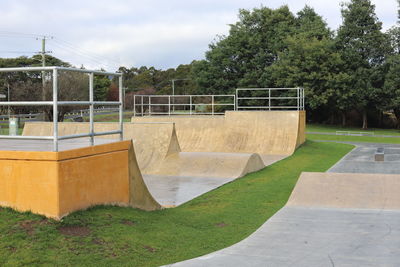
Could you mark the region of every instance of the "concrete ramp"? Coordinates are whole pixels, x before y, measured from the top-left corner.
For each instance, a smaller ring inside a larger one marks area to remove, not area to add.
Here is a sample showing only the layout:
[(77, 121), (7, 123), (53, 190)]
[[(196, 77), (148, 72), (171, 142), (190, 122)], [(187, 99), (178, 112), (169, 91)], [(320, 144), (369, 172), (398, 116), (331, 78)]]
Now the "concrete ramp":
[[(124, 123), (124, 140), (132, 139), (134, 143), (137, 161), (144, 180), (150, 192), (161, 205), (169, 207), (179, 205), (244, 175), (264, 168), (263, 161), (258, 154), (250, 153), (217, 153), (195, 152), (181, 152), (175, 129), (174, 123)], [(52, 134), (53, 128), (52, 123), (44, 122), (26, 122), (22, 135), (44, 136)], [(89, 123), (59, 123), (59, 136), (74, 134), (87, 133), (89, 129)], [(95, 123), (95, 131), (109, 131), (118, 129), (118, 123)], [(96, 137), (96, 140), (107, 140), (104, 138), (119, 138), (118, 134), (104, 137)], [(273, 156), (268, 159), (270, 164), (282, 158)]]
[(179, 153), (171, 154), (161, 163), (160, 167), (149, 173), (152, 174), (174, 176), (204, 177), (215, 178), (238, 178), (243, 176), (248, 173), (256, 171), (265, 167), (262, 160), (258, 154), (232, 153), (225, 153), (189, 152), (181, 152)]
[(287, 206), (319, 207), (332, 208), (370, 209), (389, 210), (400, 210), (400, 175), (376, 174), (340, 173), (316, 173), (306, 172), (302, 173), (290, 197)]
[(293, 153), (297, 147), (305, 142), (305, 111), (227, 111), (225, 116), (169, 116), (133, 117), (131, 122), (174, 122), (176, 126), (177, 136), (181, 146), (182, 151), (189, 152), (214, 152), (237, 153), (258, 153), (264, 159), (266, 163), (270, 161), (270, 155), (280, 155), (282, 158)]
[[(180, 148), (173, 123), (163, 124), (138, 124), (124, 123), (124, 140), (133, 140), (138, 163), (142, 173), (147, 173), (158, 167), (166, 157), (172, 154), (180, 152)], [(26, 122), (23, 131), (22, 135), (41, 136), (52, 135), (53, 129), (52, 123), (48, 122)], [(63, 122), (59, 124), (59, 136), (84, 133), (89, 132), (89, 123)], [(118, 129), (118, 123), (105, 123), (94, 123), (95, 131), (109, 131)], [(97, 136), (96, 138), (118, 139), (120, 135)]]
[(375, 174), (319, 173), (302, 173), (286, 206), (279, 211), (250, 236), (237, 244), (210, 254), (167, 266), (183, 266), (187, 267), (200, 266), (292, 266), (400, 266), (400, 175)]

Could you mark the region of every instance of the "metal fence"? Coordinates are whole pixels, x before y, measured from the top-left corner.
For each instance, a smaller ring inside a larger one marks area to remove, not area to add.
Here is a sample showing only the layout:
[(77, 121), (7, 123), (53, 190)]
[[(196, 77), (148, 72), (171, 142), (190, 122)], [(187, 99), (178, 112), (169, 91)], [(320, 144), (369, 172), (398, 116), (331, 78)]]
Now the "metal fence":
[[(123, 108), (122, 99), (123, 95), (122, 88), (122, 73), (114, 73), (81, 69), (61, 67), (24, 67), (20, 68), (0, 68), (0, 73), (9, 72), (26, 72), (43, 71), (52, 72), (52, 101), (20, 101), (0, 102), (0, 106), (52, 106), (53, 110), (53, 136), (18, 136), (0, 135), (0, 139), (17, 139), (40, 140), (53, 140), (53, 151), (58, 151), (58, 144), (59, 140), (73, 139), (75, 138), (90, 137), (90, 144), (93, 145), (95, 136), (118, 134), (120, 135), (120, 140), (123, 140)], [(65, 71), (85, 73), (89, 75), (89, 101), (58, 101), (58, 71)], [(68, 106), (72, 105), (81, 106), (85, 105), (89, 107), (89, 117), (90, 127), (88, 133), (60, 136), (58, 134), (58, 106), (64, 106)], [(94, 107), (99, 105), (119, 106), (119, 130), (104, 132), (94, 132)], [(117, 76), (119, 83), (119, 101), (94, 101), (94, 75), (98, 75)]]
[(237, 88), (236, 91), (236, 110), (300, 110), (304, 110), (304, 88)]
[(134, 116), (170, 115), (223, 115), (226, 110), (235, 110), (235, 95), (134, 95)]

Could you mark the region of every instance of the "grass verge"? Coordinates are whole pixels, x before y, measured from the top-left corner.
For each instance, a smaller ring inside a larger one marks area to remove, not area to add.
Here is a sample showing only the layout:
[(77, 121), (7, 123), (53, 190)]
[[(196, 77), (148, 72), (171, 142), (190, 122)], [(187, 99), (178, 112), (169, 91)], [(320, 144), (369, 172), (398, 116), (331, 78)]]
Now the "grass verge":
[(351, 145), (307, 141), (294, 155), (262, 170), (246, 176), (197, 198), (177, 208), (151, 212), (146, 212), (130, 208), (103, 206), (95, 207), (88, 210), (74, 213), (58, 222), (28, 213), (19, 213), (8, 209), (0, 208), (0, 266), (36, 265), (61, 266), (157, 266), (196, 257), (236, 243), (253, 232), (285, 204), (299, 176), (302, 171), (325, 171), (352, 149)]
[(400, 138), (400, 130), (396, 129), (388, 129), (374, 128), (370, 128), (366, 130), (361, 129), (363, 128), (353, 127), (342, 127), (338, 125), (333, 125), (313, 124), (307, 124), (306, 127), (306, 131), (311, 132), (328, 132), (345, 131), (367, 132), (370, 132), (379, 135), (399, 135)]
[(400, 142), (400, 136), (395, 138), (380, 137), (364, 136), (352, 136), (332, 135), (328, 135), (310, 134), (306, 134), (307, 139), (312, 140), (338, 141), (357, 142), (378, 143), (395, 144), (399, 144)]

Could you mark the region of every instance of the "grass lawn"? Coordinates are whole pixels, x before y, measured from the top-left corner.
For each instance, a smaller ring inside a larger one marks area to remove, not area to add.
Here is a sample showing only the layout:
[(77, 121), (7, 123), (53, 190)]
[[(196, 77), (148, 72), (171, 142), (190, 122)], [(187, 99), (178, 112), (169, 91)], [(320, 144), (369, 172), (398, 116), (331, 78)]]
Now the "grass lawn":
[(337, 131), (344, 131), (369, 132), (373, 132), (374, 134), (383, 135), (399, 135), (400, 137), (400, 130), (394, 129), (388, 129), (372, 128), (365, 130), (361, 128), (351, 127), (343, 127), (336, 125), (311, 124), (307, 124), (306, 127), (306, 131), (309, 132), (331, 132), (335, 133)]
[(332, 135), (328, 135), (310, 134), (306, 134), (308, 140), (320, 140), (339, 141), (358, 142), (379, 143), (384, 143), (399, 144), (400, 142), (400, 135), (399, 138), (392, 138), (365, 136), (352, 136)]
[(146, 212), (130, 208), (103, 206), (95, 207), (85, 211), (73, 213), (59, 222), (28, 213), (19, 213), (10, 209), (0, 208), (0, 266), (40, 265), (55, 266), (157, 266), (199, 256), (222, 248), (238, 242), (253, 232), (285, 204), (299, 176), (302, 171), (325, 171), (352, 149), (351, 145), (307, 141), (294, 155), (260, 171), (253, 173), (197, 198), (177, 208), (151, 212)]

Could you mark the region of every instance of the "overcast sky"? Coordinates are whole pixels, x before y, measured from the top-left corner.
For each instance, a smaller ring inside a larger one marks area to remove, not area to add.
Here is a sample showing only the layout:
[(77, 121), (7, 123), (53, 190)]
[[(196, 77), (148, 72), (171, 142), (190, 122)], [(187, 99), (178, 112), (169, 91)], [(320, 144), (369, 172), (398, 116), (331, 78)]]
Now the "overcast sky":
[[(102, 67), (113, 72), (121, 65), (128, 67), (144, 65), (164, 69), (188, 63), (196, 59), (203, 59), (210, 43), (218, 35), (228, 34), (229, 25), (237, 21), (237, 16), (239, 8), (250, 9), (262, 6), (274, 8), (287, 4), (293, 12), (297, 12), (307, 4), (315, 9), (317, 13), (324, 17), (331, 29), (337, 29), (341, 22), (340, 7), (341, 0), (272, 0), (268, 1), (248, 0), (134, 0), (70, 0), (66, 1), (34, 0), (0, 0), (0, 57), (30, 56), (41, 49), (41, 43), (32, 35), (22, 35), (14, 33), (49, 35), (55, 38), (47, 40), (47, 50), (51, 50), (53, 55), (79, 67), (82, 63), (85, 67), (98, 69)], [(397, 0), (371, 0), (376, 6), (376, 12), (385, 30), (396, 24)]]

